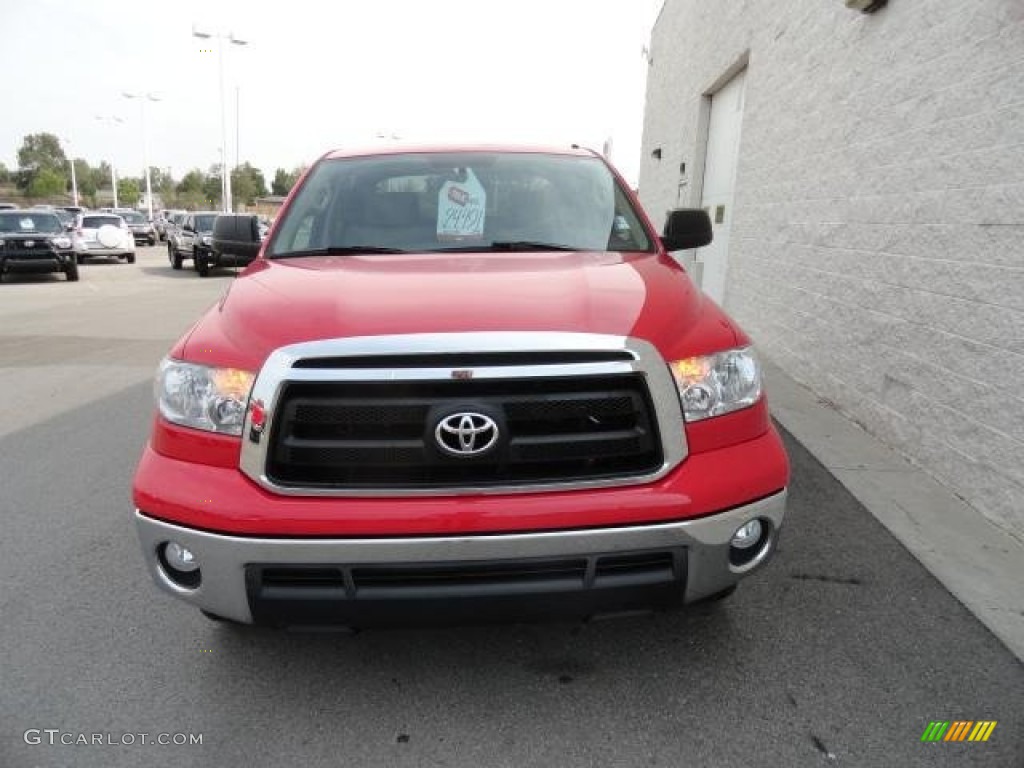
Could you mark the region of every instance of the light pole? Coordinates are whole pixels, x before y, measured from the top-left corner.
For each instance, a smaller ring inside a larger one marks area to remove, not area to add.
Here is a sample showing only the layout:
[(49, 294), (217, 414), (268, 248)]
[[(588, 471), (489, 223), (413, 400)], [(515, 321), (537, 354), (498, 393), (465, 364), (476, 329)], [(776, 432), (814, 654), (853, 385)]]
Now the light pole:
[(227, 135), (224, 78), (224, 53), (225, 41), (232, 45), (242, 46), (247, 45), (248, 41), (238, 38), (232, 33), (215, 33), (198, 30), (193, 24), (192, 35), (200, 39), (206, 39), (217, 38), (218, 44), (219, 88), (221, 120), (222, 189), (222, 204), (224, 212), (231, 212), (232, 208), (230, 171), (226, 166), (229, 155), (227, 149)]
[[(115, 164), (112, 159), (110, 166), (111, 170), (111, 178), (113, 198), (113, 207), (118, 208), (117, 178), (116, 173)], [(111, 122), (119, 125), (125, 123), (122, 118), (115, 116), (104, 116), (96, 115), (95, 119), (102, 122)]]
[(143, 146), (143, 156), (145, 171), (146, 194), (149, 220), (153, 220), (153, 207), (152, 200), (151, 177), (148, 154), (148, 145), (146, 127), (146, 101), (159, 102), (161, 97), (153, 93), (146, 93), (122, 92), (122, 96), (127, 99), (139, 98), (141, 106)]
[[(73, 205), (78, 208), (79, 200), (74, 159), (72, 150), (70, 158), (70, 165), (73, 200)], [(62, 137), (65, 143), (67, 143), (70, 149), (72, 142), (65, 137)]]

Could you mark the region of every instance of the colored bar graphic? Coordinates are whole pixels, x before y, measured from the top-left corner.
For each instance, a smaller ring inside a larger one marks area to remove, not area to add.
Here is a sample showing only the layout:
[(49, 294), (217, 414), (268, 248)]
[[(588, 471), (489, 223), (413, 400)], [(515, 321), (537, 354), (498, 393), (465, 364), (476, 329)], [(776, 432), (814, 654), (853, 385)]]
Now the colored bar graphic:
[(945, 738), (944, 741), (963, 741), (973, 723), (969, 721), (955, 721)]
[(969, 739), (971, 741), (987, 741), (994, 729), (998, 721), (979, 721), (976, 726)]
[(988, 741), (998, 721), (930, 721), (922, 735), (920, 741), (925, 742), (961, 742), (965, 741), (976, 742)]
[(931, 742), (941, 740), (943, 736), (951, 724), (947, 721), (931, 721), (921, 737), (921, 742)]

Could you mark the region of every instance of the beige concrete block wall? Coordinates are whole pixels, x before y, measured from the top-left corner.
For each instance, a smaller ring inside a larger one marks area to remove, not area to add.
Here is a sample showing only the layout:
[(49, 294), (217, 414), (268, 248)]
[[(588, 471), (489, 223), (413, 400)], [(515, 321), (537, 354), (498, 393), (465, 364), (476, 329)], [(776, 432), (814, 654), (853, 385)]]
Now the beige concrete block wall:
[[(704, 94), (739, 62), (747, 61), (746, 92), (725, 303), (769, 357), (850, 418), (910, 458), (1002, 528), (1024, 541), (1024, 4), (1017, 0), (977, 0), (958, 4), (937, 0), (891, 0), (886, 8), (870, 16), (844, 8), (843, 0), (668, 0), (653, 31), (639, 188), (642, 201), (658, 224), (668, 208), (699, 202), (700, 120)], [(687, 162), (689, 184), (679, 187), (679, 163)]]

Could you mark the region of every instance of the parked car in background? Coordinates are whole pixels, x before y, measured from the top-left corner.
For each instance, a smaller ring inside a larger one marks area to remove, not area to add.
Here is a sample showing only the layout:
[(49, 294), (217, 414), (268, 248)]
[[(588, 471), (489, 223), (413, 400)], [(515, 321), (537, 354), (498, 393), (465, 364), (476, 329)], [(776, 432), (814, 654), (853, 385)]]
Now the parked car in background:
[(79, 277), (74, 238), (54, 211), (5, 209), (0, 211), (0, 281), (6, 274), (15, 272), (36, 273), (62, 272), (69, 281), (77, 281)]
[(136, 211), (127, 211), (119, 214), (125, 221), (132, 233), (134, 237), (136, 245), (143, 244), (155, 245), (157, 241), (157, 235), (156, 230), (153, 224), (149, 222), (145, 215)]
[(212, 236), (214, 222), (219, 214), (215, 211), (188, 213), (185, 217), (172, 248), (169, 244), (169, 258), (174, 269), (181, 269), (183, 259), (192, 259), (195, 267), (199, 269), (196, 259), (198, 257), (200, 263), (205, 263), (204, 258), (210, 251), (212, 247)]
[(4, 202), (0, 202), (0, 210), (14, 210), (18, 208), (16, 204)]
[(123, 259), (128, 263), (135, 263), (135, 237), (120, 214), (90, 212), (80, 216), (76, 233), (78, 237), (78, 262), (82, 263), (85, 258), (95, 256), (112, 257)]
[(261, 226), (259, 216), (254, 214), (221, 214), (216, 219), (214, 225), (211, 250), (199, 258), (196, 264), (196, 269), (201, 276), (207, 276), (211, 268), (246, 266), (256, 258), (267, 230)]
[(76, 220), (76, 215), (63, 208), (53, 208), (53, 213), (58, 216), (66, 230), (70, 231), (74, 228)]
[[(171, 213), (165, 225), (165, 237), (167, 245), (168, 255), (169, 261), (174, 265), (174, 255), (179, 245), (182, 227), (188, 215), (186, 211)], [(180, 269), (180, 260), (179, 263), (176, 269)]]
[(188, 212), (182, 210), (162, 209), (153, 223), (160, 241), (166, 241), (168, 236), (168, 229), (172, 224), (174, 215), (179, 215), (183, 218)]

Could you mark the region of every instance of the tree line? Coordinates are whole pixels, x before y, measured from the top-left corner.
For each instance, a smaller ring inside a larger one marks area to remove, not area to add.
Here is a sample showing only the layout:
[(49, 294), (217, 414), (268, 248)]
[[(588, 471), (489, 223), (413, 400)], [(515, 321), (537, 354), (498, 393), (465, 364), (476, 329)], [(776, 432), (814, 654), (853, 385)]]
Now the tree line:
[[(25, 136), (17, 154), (19, 168), (11, 170), (0, 162), (0, 185), (14, 185), (25, 197), (57, 201), (71, 193), (72, 187), (69, 158), (56, 134), (43, 132)], [(150, 184), (154, 196), (158, 196), (166, 208), (202, 209), (207, 207), (218, 208), (221, 202), (221, 166), (216, 163), (204, 171), (196, 167), (177, 180), (168, 171), (154, 166), (150, 167)], [(231, 170), (232, 195), (236, 203), (252, 205), (257, 197), (287, 194), (305, 169), (300, 167), (290, 171), (278, 167), (268, 189), (263, 172), (246, 161)], [(74, 158), (75, 179), (81, 204), (97, 208), (101, 190), (112, 190), (111, 165), (105, 161), (93, 166), (83, 158)], [(117, 195), (119, 203), (132, 207), (144, 198), (145, 176), (144, 171), (138, 177), (130, 176), (117, 178)]]

